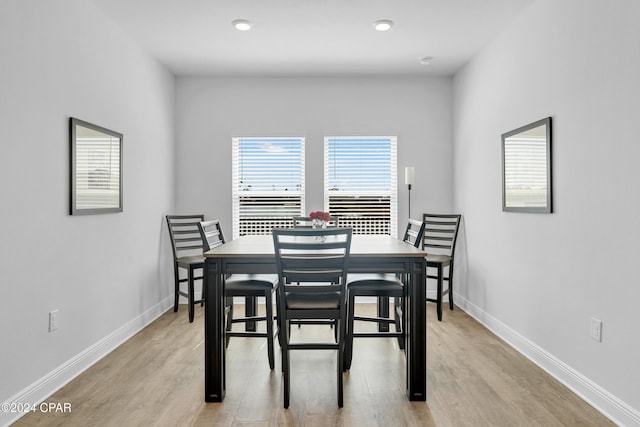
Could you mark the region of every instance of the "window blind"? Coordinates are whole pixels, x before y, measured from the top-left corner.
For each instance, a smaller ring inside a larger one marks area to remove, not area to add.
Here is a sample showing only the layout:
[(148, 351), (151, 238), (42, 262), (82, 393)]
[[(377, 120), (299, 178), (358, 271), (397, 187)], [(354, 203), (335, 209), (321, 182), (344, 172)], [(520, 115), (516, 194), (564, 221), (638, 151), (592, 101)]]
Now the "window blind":
[(274, 227), (291, 226), (292, 217), (302, 215), (304, 211), (304, 177), (305, 173), (304, 138), (233, 138), (232, 174), (233, 234), (234, 238), (250, 234), (270, 234)]
[(118, 206), (120, 194), (120, 139), (107, 136), (92, 137), (76, 137), (76, 172), (75, 189), (77, 197), (77, 208), (88, 209)]
[(354, 234), (388, 234), (397, 237), (397, 137), (326, 137), (324, 153), (325, 178), (324, 185), (325, 209), (331, 214), (339, 217), (341, 226), (352, 227)]
[(504, 145), (504, 169), (505, 189), (509, 197), (509, 206), (538, 207), (543, 207), (547, 205), (547, 146), (545, 137), (536, 137), (516, 136), (509, 138), (509, 144)]

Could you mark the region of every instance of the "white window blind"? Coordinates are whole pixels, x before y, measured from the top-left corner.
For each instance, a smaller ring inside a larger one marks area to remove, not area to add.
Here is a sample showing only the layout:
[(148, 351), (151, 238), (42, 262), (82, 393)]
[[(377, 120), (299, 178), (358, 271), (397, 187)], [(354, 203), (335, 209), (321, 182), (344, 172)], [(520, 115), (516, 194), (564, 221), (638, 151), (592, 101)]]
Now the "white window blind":
[(302, 216), (304, 211), (305, 177), (304, 138), (233, 138), (232, 173), (233, 234), (234, 238), (245, 235), (270, 234), (273, 227), (286, 227), (291, 226), (293, 216)]
[(548, 169), (546, 136), (522, 135), (508, 137), (508, 142), (504, 146), (504, 183), (508, 206), (515, 207), (543, 207), (547, 205), (548, 183)]
[[(120, 205), (120, 148), (121, 139), (104, 134), (100, 134), (96, 136), (77, 136), (75, 149), (76, 173), (75, 185), (77, 209), (85, 209), (107, 208)], [(89, 129), (84, 133), (92, 133)]]
[(387, 234), (397, 237), (397, 137), (325, 137), (324, 163), (325, 169), (325, 180), (324, 184), (325, 208), (332, 215), (339, 217), (340, 226), (352, 227), (354, 234)]

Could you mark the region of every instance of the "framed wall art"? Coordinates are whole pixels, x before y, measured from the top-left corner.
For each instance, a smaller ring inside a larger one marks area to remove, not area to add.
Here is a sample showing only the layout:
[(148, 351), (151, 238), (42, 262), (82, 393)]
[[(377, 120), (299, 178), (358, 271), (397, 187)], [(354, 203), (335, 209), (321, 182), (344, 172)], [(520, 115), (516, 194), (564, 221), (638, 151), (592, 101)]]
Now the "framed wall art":
[(506, 133), (502, 135), (502, 155), (503, 173), (502, 210), (508, 212), (552, 213), (552, 174), (551, 151), (552, 134), (551, 129), (551, 116), (540, 120)]
[(122, 154), (123, 134), (71, 117), (70, 126), (70, 215), (96, 214), (122, 212)]

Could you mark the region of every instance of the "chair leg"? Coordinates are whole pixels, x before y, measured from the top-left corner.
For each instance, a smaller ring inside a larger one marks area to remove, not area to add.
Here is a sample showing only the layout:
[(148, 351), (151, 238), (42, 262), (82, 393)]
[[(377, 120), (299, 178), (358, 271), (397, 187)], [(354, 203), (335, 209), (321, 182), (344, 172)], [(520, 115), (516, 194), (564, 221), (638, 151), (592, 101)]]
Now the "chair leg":
[(174, 279), (175, 283), (174, 288), (174, 307), (173, 311), (176, 312), (178, 311), (179, 303), (179, 283), (180, 285), (179, 278), (179, 269), (177, 265), (175, 265), (174, 268)]
[[(227, 317), (225, 330), (228, 332), (232, 330), (233, 310), (233, 301), (231, 297), (231, 302), (229, 306), (227, 307), (229, 308)], [(228, 347), (230, 340), (230, 336), (226, 334), (225, 341), (225, 348), (229, 348)]]
[[(402, 306), (404, 298), (394, 297), (394, 316), (396, 332), (405, 331), (402, 327), (402, 319), (401, 315), (405, 312)], [(400, 336), (402, 337), (398, 337), (398, 344), (400, 349), (404, 351), (405, 345), (404, 336)]]
[(193, 270), (189, 268), (188, 273), (188, 306), (189, 322), (192, 323), (194, 319), (194, 310), (195, 306), (194, 297), (194, 287)]
[[(343, 408), (343, 382), (344, 360), (344, 331), (340, 331), (339, 336), (338, 356), (337, 365), (337, 383), (338, 403), (338, 407)], [(337, 327), (344, 328), (345, 321), (341, 319), (338, 323)]]
[[(407, 336), (406, 332), (408, 329), (406, 311), (407, 313), (406, 306), (407, 299), (403, 297), (400, 302), (401, 302), (401, 320), (403, 336), (402, 339), (403, 345), (402, 350), (404, 350), (406, 345), (406, 341)], [(405, 287), (405, 291), (406, 293), (406, 289)]]
[(286, 368), (286, 360), (285, 355), (288, 351), (288, 338), (290, 334), (289, 327), (290, 329), (290, 323), (285, 314), (285, 309), (284, 305), (281, 300), (278, 292), (276, 289), (276, 305), (277, 309), (276, 313), (278, 328), (278, 339), (281, 349), (281, 370), (284, 375)]
[(350, 293), (347, 306), (348, 313), (347, 314), (347, 321), (345, 322), (346, 334), (344, 348), (343, 371), (349, 370), (352, 362), (353, 347), (354, 319), (354, 315), (355, 297)]
[[(245, 297), (245, 317), (249, 318), (250, 317), (255, 317), (257, 312), (257, 299), (254, 297)], [(256, 322), (252, 321), (245, 323), (245, 331), (250, 332), (256, 332)]]
[(202, 307), (204, 307), (205, 297), (206, 292), (205, 291), (205, 285), (204, 272), (201, 281), (201, 286), (200, 305)]
[[(290, 368), (289, 351), (288, 344), (289, 340), (288, 335), (288, 330), (283, 334), (282, 351), (282, 362), (283, 374), (284, 396), (284, 407), (286, 410), (289, 406), (290, 400)], [(285, 321), (284, 324), (289, 323)]]
[(284, 391), (284, 407), (286, 410), (289, 406), (290, 400), (290, 375), (289, 358), (287, 353), (286, 357), (283, 353), (284, 375), (283, 373)]
[(441, 264), (438, 264), (437, 271), (437, 297), (436, 295), (437, 303), (436, 301), (437, 307), (437, 315), (438, 321), (442, 321), (442, 297), (443, 275), (443, 269)]
[(267, 340), (267, 344), (268, 358), (270, 369), (273, 370), (274, 368), (274, 340), (273, 317), (272, 294), (273, 291), (271, 289), (265, 292), (266, 322)]
[(453, 261), (449, 266), (448, 288), (449, 290), (448, 295), (449, 293), (449, 302), (450, 310), (453, 310), (454, 308), (452, 285), (453, 281)]
[[(389, 318), (389, 297), (378, 297), (378, 317), (383, 318)], [(378, 332), (389, 332), (389, 323), (378, 323)]]
[(285, 351), (288, 355), (288, 348), (287, 346), (289, 341), (290, 329), (289, 331), (290, 326), (290, 322), (285, 322), (286, 324), (283, 329), (282, 326), (279, 334), (281, 350), (281, 365), (282, 363), (281, 369), (284, 376), (286, 369), (285, 365), (287, 361), (285, 358)]

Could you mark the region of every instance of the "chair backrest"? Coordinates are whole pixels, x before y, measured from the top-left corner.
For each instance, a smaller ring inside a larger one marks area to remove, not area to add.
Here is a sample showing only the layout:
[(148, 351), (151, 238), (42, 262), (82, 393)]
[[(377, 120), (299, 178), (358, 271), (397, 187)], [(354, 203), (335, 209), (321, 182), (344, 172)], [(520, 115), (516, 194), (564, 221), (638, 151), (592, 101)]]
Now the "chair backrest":
[(202, 241), (202, 247), (204, 252), (206, 252), (225, 243), (225, 241), (222, 229), (219, 220), (211, 220), (207, 221), (202, 221), (198, 223), (198, 227)]
[[(312, 228), (313, 220), (309, 217), (297, 216), (292, 218), (293, 220), (293, 228)], [(337, 216), (331, 216), (327, 224), (327, 227), (334, 228), (339, 227), (339, 220)]]
[(196, 215), (167, 215), (166, 219), (172, 244), (174, 259), (177, 259), (183, 256), (202, 254), (202, 240), (200, 235), (198, 226), (199, 222), (204, 221), (204, 214)]
[[(277, 266), (281, 289), (283, 293), (312, 293), (344, 291), (345, 288), (350, 250), (352, 233), (351, 228), (304, 229), (274, 229), (272, 233)], [(292, 283), (305, 283), (305, 286), (289, 285)]]
[(422, 243), (425, 230), (425, 222), (409, 218), (407, 226), (403, 240), (408, 243), (416, 247), (420, 247)]
[(453, 259), (461, 215), (459, 214), (432, 214), (424, 213), (423, 220), (425, 227), (423, 242), (423, 249), (428, 253), (450, 255)]

